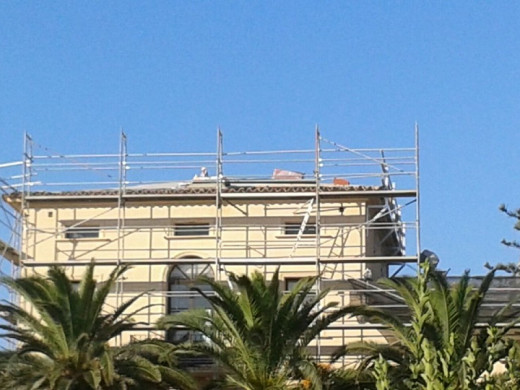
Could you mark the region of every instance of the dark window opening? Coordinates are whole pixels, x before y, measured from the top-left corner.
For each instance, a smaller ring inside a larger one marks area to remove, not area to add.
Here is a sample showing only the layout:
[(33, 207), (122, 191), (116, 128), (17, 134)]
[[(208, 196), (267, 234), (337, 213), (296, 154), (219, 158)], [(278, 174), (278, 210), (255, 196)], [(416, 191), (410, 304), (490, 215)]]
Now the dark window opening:
[(174, 227), (174, 236), (209, 236), (209, 224), (176, 224)]
[[(207, 264), (183, 264), (176, 265), (171, 269), (168, 280), (168, 305), (167, 310), (168, 314), (173, 314), (196, 308), (210, 310), (211, 306), (206, 299), (201, 296), (197, 291), (192, 290), (192, 288), (197, 288), (206, 293), (211, 293), (212, 289), (208, 284), (202, 282), (197, 278), (204, 276), (213, 279), (214, 275), (211, 266)], [(177, 328), (172, 328), (168, 330), (166, 337), (168, 341), (174, 344), (178, 344), (186, 342), (205, 342), (204, 337), (198, 332)], [(192, 357), (184, 356), (180, 358), (179, 364), (184, 367), (189, 367), (212, 364), (212, 358), (205, 356)]]
[(285, 291), (288, 292), (292, 290), (297, 284), (301, 279), (299, 278), (285, 278)]
[[(286, 223), (284, 233), (287, 235), (298, 235), (300, 231), (301, 227), (301, 224), (295, 223)], [(303, 230), (303, 235), (316, 235), (316, 225), (314, 224), (309, 223), (307, 224), (306, 224)]]
[(99, 238), (100, 234), (100, 232), (99, 228), (90, 228), (83, 227), (79, 228), (70, 228), (66, 230), (65, 234), (65, 238), (70, 239), (96, 238)]
[[(284, 292), (285, 294), (289, 294), (303, 278), (290, 277), (284, 279), (285, 284), (284, 287)], [(313, 287), (306, 295), (304, 302), (309, 303), (313, 302), (316, 297), (316, 291)]]

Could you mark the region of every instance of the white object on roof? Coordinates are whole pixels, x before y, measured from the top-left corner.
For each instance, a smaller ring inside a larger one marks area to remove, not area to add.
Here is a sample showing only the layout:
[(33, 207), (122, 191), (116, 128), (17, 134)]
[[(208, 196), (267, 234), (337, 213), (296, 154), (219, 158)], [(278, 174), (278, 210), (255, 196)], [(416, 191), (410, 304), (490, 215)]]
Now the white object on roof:
[(209, 177), (208, 171), (206, 167), (201, 167), (200, 174), (194, 176), (193, 180), (197, 180), (206, 179)]
[(273, 180), (302, 180), (304, 176), (304, 173), (297, 172), (293, 171), (278, 169), (274, 169), (272, 177)]

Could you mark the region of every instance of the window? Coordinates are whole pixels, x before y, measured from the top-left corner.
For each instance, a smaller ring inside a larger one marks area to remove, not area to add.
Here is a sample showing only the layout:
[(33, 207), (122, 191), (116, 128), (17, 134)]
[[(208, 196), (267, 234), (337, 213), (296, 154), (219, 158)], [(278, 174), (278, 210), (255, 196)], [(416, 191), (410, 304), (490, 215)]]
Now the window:
[[(167, 312), (170, 314), (176, 313), (196, 308), (210, 309), (211, 307), (208, 301), (197, 292), (191, 289), (196, 287), (207, 293), (211, 293), (212, 290), (210, 286), (198, 280), (198, 277), (203, 275), (212, 279), (214, 278), (213, 272), (211, 266), (206, 264), (183, 264), (179, 265), (175, 265), (171, 270), (169, 275), (168, 284), (169, 295)], [(168, 340), (174, 343), (180, 343), (188, 340), (195, 341), (201, 341), (201, 335), (196, 332), (171, 329), (168, 334)]]
[(174, 236), (209, 236), (209, 224), (176, 224), (174, 227)]
[[(287, 235), (298, 235), (301, 227), (301, 224), (295, 223), (286, 223), (284, 233)], [(315, 235), (316, 233), (316, 225), (311, 223), (307, 223), (303, 231), (303, 235)]]
[(285, 278), (285, 291), (288, 292), (292, 290), (297, 284), (301, 279), (302, 278)]
[(65, 238), (70, 239), (74, 239), (95, 238), (99, 238), (100, 234), (100, 232), (99, 228), (93, 227), (76, 227), (74, 228), (70, 228), (66, 230), (65, 234)]
[[(291, 277), (289, 277), (284, 279), (285, 284), (284, 287), (284, 292), (285, 294), (289, 294), (303, 278)], [(316, 296), (316, 290), (314, 287), (309, 291), (307, 293), (304, 302), (309, 303), (313, 302), (315, 300)]]
[(171, 293), (168, 311), (170, 313), (174, 313), (196, 308), (210, 308), (209, 303), (197, 292), (190, 289), (195, 287), (207, 292), (212, 289), (206, 284), (199, 281), (198, 277), (203, 275), (213, 279), (213, 272), (211, 266), (206, 264), (181, 264), (173, 267), (170, 272), (169, 279), (169, 290)]
[[(206, 264), (200, 264), (190, 263), (176, 265), (171, 268), (168, 278), (168, 302), (167, 313), (172, 314), (195, 308), (210, 310), (211, 306), (207, 300), (200, 295), (197, 291), (191, 289), (195, 287), (210, 295), (213, 289), (207, 284), (202, 282), (198, 278), (203, 275), (214, 280), (214, 274), (210, 265)], [(194, 342), (205, 342), (204, 338), (201, 333), (179, 328), (172, 327), (167, 331), (166, 340), (174, 344), (178, 344), (189, 341)], [(193, 367), (213, 364), (213, 360), (208, 356), (203, 355), (201, 356), (181, 356), (178, 364), (182, 367)], [(184, 257), (196, 259), (198, 257)]]

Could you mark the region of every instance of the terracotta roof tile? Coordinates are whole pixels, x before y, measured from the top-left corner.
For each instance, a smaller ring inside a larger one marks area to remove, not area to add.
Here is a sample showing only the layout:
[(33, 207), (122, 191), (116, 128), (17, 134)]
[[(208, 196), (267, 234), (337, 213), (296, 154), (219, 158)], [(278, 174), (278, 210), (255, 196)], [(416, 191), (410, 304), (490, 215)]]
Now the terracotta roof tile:
[[(236, 186), (232, 185), (226, 186), (222, 185), (222, 193), (291, 193), (314, 192), (316, 186), (308, 185), (280, 185), (244, 185)], [(143, 195), (194, 194), (215, 194), (215, 186), (188, 185), (188, 186), (172, 188), (134, 188), (126, 189), (125, 195)], [(117, 196), (120, 192), (116, 189), (102, 189), (100, 190), (79, 190), (54, 192), (50, 191), (39, 191), (31, 192), (31, 196), (104, 196)], [(382, 190), (384, 187), (368, 186), (341, 186), (325, 184), (320, 187), (321, 192), (340, 192), (363, 191), (373, 191)], [(21, 193), (12, 193), (10, 197), (19, 197)]]

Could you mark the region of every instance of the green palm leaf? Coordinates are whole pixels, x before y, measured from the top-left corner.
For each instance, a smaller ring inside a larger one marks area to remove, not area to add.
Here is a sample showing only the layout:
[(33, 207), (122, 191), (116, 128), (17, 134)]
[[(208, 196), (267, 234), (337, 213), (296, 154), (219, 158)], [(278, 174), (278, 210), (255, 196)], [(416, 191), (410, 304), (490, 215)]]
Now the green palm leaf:
[(118, 279), (129, 267), (116, 267), (103, 284), (97, 284), (94, 278), (94, 263), (85, 269), (78, 292), (74, 287), (62, 268), (50, 267), (46, 278), (37, 276), (17, 279), (7, 278), (0, 279), (3, 285), (20, 294), (26, 305), (20, 306), (7, 302), (0, 303), (0, 316), (4, 322), (0, 327), (4, 332), (0, 337), (17, 341), (18, 348), (0, 359), (0, 388), (35, 390), (133, 389), (146, 388), (167, 389), (171, 387), (190, 390), (196, 387), (192, 379), (176, 367), (175, 348), (166, 342), (157, 341), (111, 348), (110, 341), (124, 332), (135, 328), (138, 324), (131, 321), (132, 317), (145, 308), (130, 309), (142, 294), (125, 302), (111, 313), (104, 313), (105, 303), (111, 290)]
[[(354, 315), (364, 315), (369, 321), (385, 325), (390, 330), (397, 342), (391, 345), (366, 342), (353, 343), (338, 350), (335, 359), (348, 355), (361, 355), (365, 357), (359, 366), (359, 370), (373, 369), (375, 362), (381, 357), (388, 362), (393, 386), (398, 389), (406, 378), (417, 388), (423, 388), (428, 383), (432, 386), (432, 380), (442, 383), (450, 389), (468, 388), (468, 383), (477, 383), (492, 365), (507, 356), (508, 348), (500, 345), (508, 345), (505, 338), (508, 331), (519, 322), (518, 313), (509, 306), (497, 311), (489, 323), (482, 330), (476, 327), (481, 317), (482, 305), (491, 285), (497, 269), (491, 270), (483, 279), (478, 288), (471, 287), (469, 272), (464, 273), (457, 285), (449, 285), (445, 274), (431, 270), (428, 264), (423, 264), (417, 278), (403, 278), (383, 281), (382, 285), (394, 290), (408, 309), (409, 318), (405, 320), (384, 310), (362, 306), (350, 307), (347, 311)], [(490, 331), (497, 323), (507, 322), (496, 334), (495, 340), (490, 337)], [(472, 379), (468, 379), (467, 374), (471, 370)]]
[(229, 279), (234, 288), (202, 276), (201, 280), (212, 288), (212, 294), (197, 290), (210, 303), (211, 311), (199, 310), (192, 310), (167, 316), (158, 321), (158, 326), (163, 329), (188, 329), (203, 335), (207, 342), (191, 342), (178, 345), (181, 350), (213, 357), (225, 370), (226, 378), (224, 386), (251, 390), (280, 389), (287, 389), (295, 386), (301, 378), (309, 379), (313, 389), (321, 389), (321, 379), (306, 352), (306, 346), (317, 337), (325, 327), (342, 316), (346, 311), (332, 309), (333, 304), (321, 305), (326, 292), (315, 295), (312, 291), (316, 284), (316, 278), (303, 278), (290, 293), (285, 294), (281, 289), (278, 270), (269, 282), (259, 273), (255, 273), (250, 276), (229, 275)]

